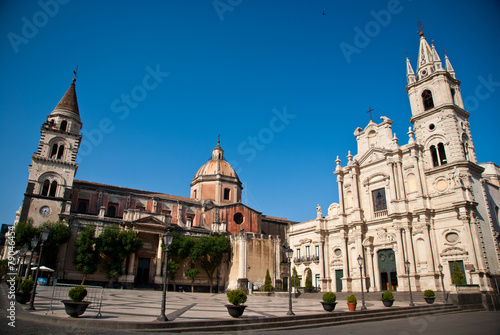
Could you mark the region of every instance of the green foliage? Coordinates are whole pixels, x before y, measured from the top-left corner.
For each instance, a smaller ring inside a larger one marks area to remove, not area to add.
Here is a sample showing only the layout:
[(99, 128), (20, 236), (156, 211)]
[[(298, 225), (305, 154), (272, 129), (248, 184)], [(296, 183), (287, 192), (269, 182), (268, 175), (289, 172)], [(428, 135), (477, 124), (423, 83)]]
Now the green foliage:
[(186, 277), (190, 278), (193, 282), (195, 278), (200, 272), (201, 271), (196, 268), (192, 268), (185, 271), (185, 273)]
[(34, 285), (34, 281), (32, 278), (28, 278), (20, 283), (19, 286), (19, 290), (23, 293), (30, 293), (32, 290)]
[(307, 289), (311, 289), (313, 288), (312, 281), (312, 274), (310, 269), (307, 269), (306, 275), (305, 288)]
[(210, 293), (213, 291), (213, 276), (215, 272), (220, 265), (224, 256), (231, 250), (231, 246), (229, 238), (224, 235), (211, 235), (209, 236), (204, 236), (194, 240), (194, 244), (191, 248), (189, 255), (193, 264), (199, 261), (202, 269), (206, 272), (209, 279)]
[(332, 292), (326, 292), (325, 294), (324, 292), (323, 298), (322, 298), (324, 302), (329, 303), (334, 303), (336, 300), (336, 294)]
[(455, 284), (464, 284), (465, 282), (465, 276), (461, 269), (460, 268), (457, 261), (454, 261), (453, 263), (452, 278), (452, 283)]
[(429, 290), (425, 290), (424, 293), (424, 297), (430, 298), (435, 297), (435, 292), (433, 290), (427, 289)]
[(97, 271), (100, 258), (99, 255), (99, 251), (96, 246), (97, 240), (95, 236), (95, 226), (90, 225), (87, 226), (79, 233), (75, 243), (75, 247), (73, 263), (78, 271), (82, 271), (84, 275), (82, 282), (82, 285), (85, 279), (86, 275), (95, 273)]
[(170, 280), (175, 281), (176, 274), (178, 270), (180, 267), (179, 263), (173, 260), (168, 260), (167, 266), (168, 274)]
[(29, 218), (26, 222), (18, 222), (14, 230), (15, 234), (15, 239), (14, 237), (15, 245), (16, 249), (20, 249), (26, 244), (30, 245), (31, 241), (34, 236), (38, 236), (38, 230), (33, 227), (33, 220)]
[(37, 228), (37, 235), (39, 236), (41, 231), (47, 226), (50, 231), (48, 238), (44, 243), (43, 252), (46, 266), (54, 268), (57, 264), (57, 258), (59, 251), (60, 246), (67, 242), (71, 237), (71, 230), (68, 225), (62, 222), (58, 221), (56, 222), (44, 222), (41, 226)]
[(347, 298), (347, 302), (352, 303), (357, 303), (357, 299), (356, 299), (355, 295), (349, 295)]
[(390, 291), (386, 291), (382, 293), (382, 299), (385, 300), (394, 300), (394, 296), (392, 292)]
[(227, 296), (229, 303), (230, 303), (237, 306), (246, 302), (247, 298), (247, 297), (246, 293), (240, 290), (233, 290), (228, 292), (227, 291)]
[(292, 279), (291, 281), (292, 287), (299, 287), (300, 285), (300, 278), (298, 276), (297, 271), (295, 266), (294, 265), (292, 272)]
[(106, 227), (97, 239), (97, 248), (104, 256), (103, 268), (106, 272), (106, 276), (108, 279), (115, 278), (122, 274), (122, 262), (131, 254), (137, 252), (142, 246), (142, 239), (138, 238), (133, 230), (120, 230), (117, 225), (112, 225), (107, 227)]
[(85, 297), (87, 296), (87, 291), (85, 287), (81, 285), (80, 285), (71, 289), (68, 294), (69, 298), (74, 302), (82, 302)]
[(6, 258), (7, 259), (0, 260), (0, 279), (3, 278), (6, 274), (7, 273), (8, 259)]
[(264, 291), (265, 291), (269, 292), (273, 290), (272, 281), (269, 272), (269, 270), (267, 269), (265, 278)]

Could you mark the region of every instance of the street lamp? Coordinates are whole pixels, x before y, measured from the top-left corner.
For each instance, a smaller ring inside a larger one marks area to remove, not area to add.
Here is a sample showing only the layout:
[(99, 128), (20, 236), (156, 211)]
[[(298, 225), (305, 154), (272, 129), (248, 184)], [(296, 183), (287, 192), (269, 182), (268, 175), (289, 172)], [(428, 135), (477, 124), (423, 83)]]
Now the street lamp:
[(28, 277), (30, 272), (31, 264), (34, 252), (34, 250), (38, 244), (38, 240), (39, 241), (37, 236), (35, 236), (31, 241), (31, 253), (29, 262), (28, 266), (26, 270), (24, 279), (26, 280)]
[(28, 310), (35, 310), (34, 305), (33, 305), (35, 297), (37, 285), (39, 271), (44, 243), (47, 239), (49, 235), (50, 231), (47, 225), (41, 232), (40, 235), (41, 244), (40, 247), (40, 252), (38, 257), (38, 263), (35, 276), (33, 289), (32, 292), (30, 300), (30, 304)]
[(447, 298), (444, 286), (444, 281), (443, 266), (440, 264), (439, 263), (438, 269), (440, 273), (441, 277), (441, 280), (443, 292), (443, 302), (445, 303), (447, 302)]
[(363, 263), (363, 258), (360, 254), (357, 259), (360, 269), (361, 288), (362, 292), (362, 305), (361, 310), (366, 310), (367, 308), (365, 304), (364, 292), (363, 277), (363, 273), (362, 269)]
[(19, 256), (23, 258), (22, 259), (19, 265), (18, 273), (18, 277), (20, 277), (22, 273), (22, 269), (25, 261), (25, 257), (28, 249), (28, 244), (25, 244), (21, 250), (20, 249)]
[(168, 250), (169, 246), (172, 242), (173, 236), (173, 234), (169, 232), (165, 232), (163, 236), (163, 243), (165, 246), (165, 266), (163, 278), (163, 287), (162, 300), (161, 313), (159, 317), (156, 319), (159, 321), (168, 321), (168, 319), (165, 314), (166, 298), (167, 282), (168, 260)]
[(412, 292), (411, 290), (410, 273), (410, 263), (407, 259), (404, 264), (405, 266), (406, 271), (408, 275), (408, 281), (410, 297), (411, 302), (410, 302), (409, 306), (413, 307), (415, 306), (413, 302)]
[(295, 315), (292, 310), (292, 299), (291, 295), (292, 279), (291, 264), (291, 260), (293, 256), (293, 251), (291, 248), (287, 248), (285, 251), (286, 256), (288, 260), (289, 268), (289, 283), (288, 287), (289, 295), (289, 309), (286, 315)]

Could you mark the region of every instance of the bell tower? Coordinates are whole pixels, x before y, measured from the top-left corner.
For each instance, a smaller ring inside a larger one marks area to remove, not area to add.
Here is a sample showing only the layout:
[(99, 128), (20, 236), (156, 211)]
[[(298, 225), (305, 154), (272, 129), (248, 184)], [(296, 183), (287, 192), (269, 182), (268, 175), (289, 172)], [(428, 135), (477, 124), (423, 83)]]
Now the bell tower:
[(423, 146), (426, 153), (425, 168), (428, 169), (455, 162), (472, 162), (477, 164), (477, 161), (471, 136), (468, 119), (470, 115), (464, 108), (463, 102), (460, 90), (460, 81), (456, 79), (454, 70), (447, 56), (445, 56), (445, 67), (443, 68), (442, 62), (433, 44), (429, 45), (422, 31), (420, 34), (420, 42), (416, 74), (407, 57), (406, 62), (406, 74), (408, 84), (406, 88), (410, 101), (412, 116), (410, 121), (413, 125), (417, 142)]
[(71, 194), (74, 178), (79, 164), (75, 162), (81, 141), (80, 131), (83, 126), (80, 118), (75, 85), (76, 79), (74, 78), (72, 83), (53, 111), (48, 115), (46, 120), (41, 127), (41, 133), (37, 151), (32, 156), (32, 162), (29, 167), (29, 177), (21, 212), (20, 221), (25, 221), (29, 218), (33, 218), (35, 227), (46, 221), (56, 221), (60, 219), (60, 214), (69, 214)]

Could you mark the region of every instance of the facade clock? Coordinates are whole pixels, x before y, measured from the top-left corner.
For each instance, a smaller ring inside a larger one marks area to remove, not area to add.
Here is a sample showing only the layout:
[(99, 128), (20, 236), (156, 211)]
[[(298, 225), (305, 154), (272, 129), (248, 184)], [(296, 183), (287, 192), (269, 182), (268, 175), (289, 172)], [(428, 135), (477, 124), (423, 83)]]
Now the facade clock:
[(41, 215), (45, 216), (49, 215), (51, 211), (49, 207), (47, 206), (42, 206), (39, 211)]

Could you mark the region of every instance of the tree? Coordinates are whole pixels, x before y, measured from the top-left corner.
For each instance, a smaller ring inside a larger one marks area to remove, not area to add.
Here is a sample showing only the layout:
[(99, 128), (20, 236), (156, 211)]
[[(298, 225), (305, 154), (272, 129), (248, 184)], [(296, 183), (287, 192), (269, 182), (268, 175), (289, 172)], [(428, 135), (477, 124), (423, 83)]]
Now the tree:
[(267, 269), (265, 278), (264, 291), (265, 291), (269, 292), (273, 290), (272, 281), (269, 272), (269, 270)]
[(176, 290), (175, 278), (177, 272), (180, 267), (179, 263), (173, 260), (168, 260), (167, 267), (168, 274), (169, 278), (173, 283), (174, 289), (175, 292)]
[(309, 290), (313, 288), (312, 283), (312, 274), (310, 269), (307, 269), (306, 273), (305, 288)]
[(194, 281), (195, 277), (201, 272), (196, 268), (191, 268), (185, 272), (186, 277), (190, 278), (192, 282), (191, 285), (191, 292), (194, 292)]
[(457, 261), (454, 261), (453, 263), (452, 278), (452, 283), (456, 285), (457, 284), (464, 284), (465, 282), (465, 276), (461, 269), (460, 268)]
[(298, 276), (297, 271), (295, 266), (294, 265), (292, 272), (292, 279), (291, 281), (292, 287), (299, 287), (300, 285), (300, 278)]
[(229, 238), (224, 235), (213, 235), (209, 236), (204, 236), (196, 240), (195, 245), (191, 248), (190, 257), (193, 262), (199, 261), (203, 270), (205, 270), (209, 279), (210, 293), (213, 293), (213, 277), (215, 272), (221, 263), (224, 256), (231, 250), (231, 246)]
[(87, 275), (94, 274), (97, 270), (100, 259), (99, 255), (99, 251), (96, 246), (97, 240), (95, 236), (95, 226), (90, 225), (87, 226), (79, 233), (75, 243), (75, 247), (73, 263), (78, 271), (82, 271), (84, 275), (83, 276), (82, 281), (80, 285), (83, 285), (85, 281)]
[(120, 230), (117, 225), (112, 225), (107, 227), (106, 227), (98, 237), (97, 242), (97, 248), (104, 257), (103, 264), (104, 269), (106, 272), (106, 278), (111, 279), (116, 278), (122, 274), (122, 262), (133, 253), (137, 252), (142, 246), (142, 239), (138, 238), (133, 230)]
[(31, 218), (26, 221), (21, 222), (17, 223), (17, 224), (14, 230), (15, 234), (14, 240), (16, 249), (20, 249), (26, 244), (30, 245), (31, 241), (33, 237), (37, 236), (38, 231), (33, 225), (33, 221)]
[[(54, 268), (57, 265), (59, 249), (65, 243), (71, 238), (71, 230), (68, 225), (60, 221), (55, 222), (44, 222), (41, 226), (37, 228), (37, 235), (39, 236), (41, 231), (46, 227), (48, 227), (50, 231), (47, 239), (44, 243), (43, 252), (46, 266)], [(41, 244), (39, 242), (39, 247)]]

